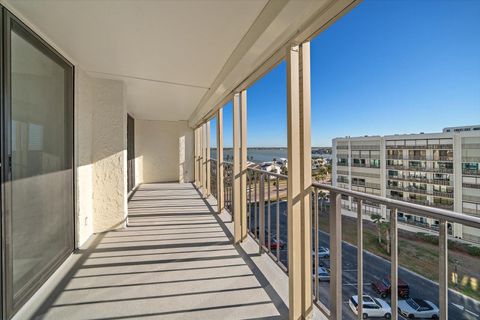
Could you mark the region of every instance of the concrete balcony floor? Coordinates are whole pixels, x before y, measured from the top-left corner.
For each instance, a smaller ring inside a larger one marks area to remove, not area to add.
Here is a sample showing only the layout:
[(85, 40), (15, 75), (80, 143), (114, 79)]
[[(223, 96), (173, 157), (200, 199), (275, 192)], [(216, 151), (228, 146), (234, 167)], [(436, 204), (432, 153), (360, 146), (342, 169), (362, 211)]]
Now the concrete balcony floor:
[[(273, 287), (253, 261), (259, 257), (231, 244), (231, 234), (226, 224), (191, 184), (164, 183), (166, 184), (142, 184), (129, 202), (129, 228), (96, 235), (87, 246), (71, 257), (47, 282), (17, 315), (17, 319), (175, 319), (288, 319), (288, 310), (283, 300)], [(275, 273), (274, 267), (269, 266), (270, 273)], [(263, 254), (262, 259), (270, 259)]]

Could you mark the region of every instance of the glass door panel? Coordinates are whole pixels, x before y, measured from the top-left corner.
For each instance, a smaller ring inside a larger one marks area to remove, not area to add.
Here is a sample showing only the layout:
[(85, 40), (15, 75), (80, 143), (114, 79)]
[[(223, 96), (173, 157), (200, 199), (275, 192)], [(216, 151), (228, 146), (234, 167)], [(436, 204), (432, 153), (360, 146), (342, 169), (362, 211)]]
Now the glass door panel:
[(9, 247), (11, 268), (11, 288), (14, 308), (37, 287), (42, 283), (42, 279), (56, 268), (73, 249), (73, 151), (73, 123), (72, 119), (73, 109), (72, 96), (73, 68), (27, 29), (9, 15), (9, 48), (10, 61), (8, 77), (10, 93), (10, 117), (6, 119), (9, 129), (7, 134), (11, 164), (9, 196), (11, 249)]

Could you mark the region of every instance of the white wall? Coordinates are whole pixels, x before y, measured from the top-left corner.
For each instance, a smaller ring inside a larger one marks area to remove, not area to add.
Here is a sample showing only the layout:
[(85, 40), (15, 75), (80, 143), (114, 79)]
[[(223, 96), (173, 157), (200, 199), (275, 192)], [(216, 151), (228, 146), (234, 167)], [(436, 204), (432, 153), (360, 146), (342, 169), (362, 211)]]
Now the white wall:
[(108, 230), (125, 227), (127, 211), (126, 154), (126, 108), (124, 98), (124, 84), (120, 81), (96, 78), (90, 76), (77, 67), (76, 71), (75, 110), (76, 167), (77, 227), (77, 245), (83, 244), (91, 234)]
[(140, 183), (177, 181), (182, 182), (189, 182), (193, 181), (194, 168), (193, 157), (194, 152), (193, 129), (189, 128), (187, 121), (161, 121), (139, 120), (135, 119), (135, 145), (136, 167), (136, 182)]

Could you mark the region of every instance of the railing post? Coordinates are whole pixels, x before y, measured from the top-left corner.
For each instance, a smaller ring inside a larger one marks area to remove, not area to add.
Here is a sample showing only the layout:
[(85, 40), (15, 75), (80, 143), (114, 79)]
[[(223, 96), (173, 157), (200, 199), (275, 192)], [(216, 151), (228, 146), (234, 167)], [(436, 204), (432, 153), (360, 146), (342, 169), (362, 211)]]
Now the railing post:
[(217, 144), (217, 164), (216, 162), (217, 170), (217, 209), (220, 214), (225, 206), (224, 181), (224, 177), (223, 154), (223, 110), (221, 107), (217, 112), (216, 132)]
[(313, 290), (315, 298), (318, 302), (319, 298), (319, 281), (318, 277), (319, 259), (319, 254), (318, 256), (319, 250), (319, 212), (318, 199), (319, 193), (317, 188), (314, 188), (314, 227), (314, 260), (314, 273), (315, 277), (314, 278), (314, 290)]
[(331, 304), (330, 308), (331, 314), (331, 319), (338, 320), (342, 320), (342, 308), (343, 304), (342, 293), (342, 234), (341, 195), (331, 191), (330, 196), (330, 248), (331, 252), (330, 257), (330, 265), (331, 269), (330, 278), (330, 292)]
[(363, 201), (359, 199), (357, 201), (357, 286), (358, 292), (357, 290), (358, 300), (358, 320), (363, 319), (363, 220), (362, 213)]
[(240, 168), (241, 176), (240, 183), (241, 215), (240, 226), (241, 224), (241, 241), (245, 240), (247, 236), (247, 183), (246, 179), (247, 171), (247, 91), (243, 90), (240, 94), (240, 137), (241, 141), (240, 152)]
[(440, 320), (448, 320), (448, 234), (447, 221), (443, 220), (440, 220), (439, 229), (439, 300)]
[(259, 253), (262, 254), (263, 252), (263, 247), (265, 244), (265, 174), (261, 172), (260, 176), (259, 195), (259, 226), (258, 230), (259, 244)]
[(390, 223), (391, 253), (391, 315), (392, 320), (398, 320), (398, 269), (398, 240), (397, 217), (397, 208), (390, 208)]
[(241, 226), (241, 212), (242, 208), (241, 187), (241, 154), (240, 147), (241, 149), (240, 112), (240, 93), (235, 93), (233, 100), (233, 178), (232, 176), (233, 183), (233, 210), (232, 214), (234, 222), (234, 243), (236, 244), (240, 243), (242, 239)]

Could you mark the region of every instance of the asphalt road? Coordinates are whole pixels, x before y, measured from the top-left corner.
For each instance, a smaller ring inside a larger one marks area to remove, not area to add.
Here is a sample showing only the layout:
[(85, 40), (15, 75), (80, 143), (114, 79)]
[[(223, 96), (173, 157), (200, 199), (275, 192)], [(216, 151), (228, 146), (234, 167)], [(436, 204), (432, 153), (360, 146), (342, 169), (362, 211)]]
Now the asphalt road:
[[(344, 304), (343, 309), (343, 319), (356, 319), (355, 315), (350, 309), (348, 305), (348, 299), (357, 293), (357, 251), (356, 247), (345, 242), (342, 242), (342, 271), (343, 300)], [(399, 277), (410, 286), (410, 296), (431, 301), (438, 306), (438, 284), (427, 279), (400, 266), (399, 271)], [(467, 297), (449, 289), (449, 319), (456, 320), (480, 320), (480, 302)], [(365, 250), (364, 255), (364, 293), (376, 297), (380, 298), (378, 294), (372, 288), (371, 283), (382, 278), (390, 273), (390, 262)], [(288, 267), (287, 252), (287, 229), (286, 202), (281, 202), (279, 206), (280, 220), (280, 239), (285, 242), (285, 246), (280, 252), (280, 260)], [(320, 282), (319, 289), (320, 302), (326, 306), (330, 306), (329, 282)], [(274, 236), (276, 227), (276, 203), (270, 205), (271, 232)], [(319, 230), (319, 246), (329, 247), (329, 234)], [(329, 266), (329, 259), (320, 259), (320, 265)], [(268, 205), (265, 206), (265, 224), (267, 227), (268, 215)], [(251, 231), (255, 230), (255, 219), (251, 220)], [(256, 214), (258, 227), (258, 216)], [(254, 208), (251, 211), (253, 216)], [(386, 299), (389, 304), (389, 298)], [(265, 232), (267, 240), (267, 232)]]

